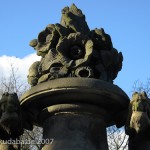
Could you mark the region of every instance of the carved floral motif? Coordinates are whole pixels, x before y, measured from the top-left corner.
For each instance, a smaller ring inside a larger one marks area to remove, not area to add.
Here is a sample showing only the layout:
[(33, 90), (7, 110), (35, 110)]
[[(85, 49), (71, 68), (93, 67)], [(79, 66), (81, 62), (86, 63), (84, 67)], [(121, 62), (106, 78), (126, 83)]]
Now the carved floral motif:
[(66, 6), (62, 11), (61, 24), (51, 24), (46, 27), (43, 31), (39, 33), (38, 38), (31, 41), (30, 44), (37, 52), (37, 55), (42, 56), (41, 61), (33, 63), (29, 70), (28, 80), (29, 84), (33, 86), (39, 83), (58, 78), (67, 77), (75, 77), (94, 78), (111, 82), (116, 78), (119, 71), (121, 70), (122, 66), (123, 57), (121, 52), (119, 52), (114, 48), (112, 44), (111, 37), (107, 34), (105, 32), (103, 28), (99, 29), (90, 30), (86, 22), (85, 17), (81, 10), (79, 9), (73, 4), (70, 8)]

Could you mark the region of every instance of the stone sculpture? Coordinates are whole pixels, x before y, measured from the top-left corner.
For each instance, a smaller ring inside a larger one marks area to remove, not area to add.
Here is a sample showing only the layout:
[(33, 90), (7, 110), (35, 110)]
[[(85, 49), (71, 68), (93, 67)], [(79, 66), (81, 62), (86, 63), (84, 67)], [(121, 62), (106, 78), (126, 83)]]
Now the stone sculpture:
[(71, 77), (75, 77), (94, 78), (110, 82), (112, 83), (117, 76), (118, 72), (121, 70), (122, 66), (123, 57), (121, 52), (119, 52), (114, 48), (112, 44), (111, 37), (107, 34), (105, 32), (103, 28), (98, 29), (90, 30), (85, 19), (85, 17), (81, 10), (79, 9), (73, 4), (70, 8), (66, 6), (62, 11), (62, 16), (60, 24), (49, 24), (43, 31), (39, 33), (38, 38), (31, 41), (30, 44), (37, 52), (37, 55), (42, 56), (41, 61), (33, 64), (30, 68), (28, 77), (28, 81), (31, 86), (34, 86), (42, 82), (58, 78)]
[[(15, 143), (15, 144), (8, 144), (5, 142), (8, 142), (10, 140), (15, 141), (19, 139), (19, 136), (23, 133), (22, 116), (19, 102), (18, 97), (16, 93), (8, 94), (10, 93), (4, 93), (0, 101), (0, 139), (2, 143), (0, 143), (0, 149), (13, 150), (17, 150), (19, 149), (19, 145)], [(11, 141), (9, 142), (11, 143)]]
[(132, 97), (132, 99), (129, 106), (129, 113), (126, 126), (126, 134), (130, 135), (129, 136), (129, 150), (149, 150), (150, 146), (150, 141), (149, 143), (150, 137), (150, 100), (147, 96), (145, 92), (140, 93), (136, 92), (135, 92)]
[(40, 125), (43, 129), (43, 139), (49, 139), (53, 138), (54, 142), (51, 144), (43, 144), (43, 150), (64, 150), (68, 149), (75, 150), (108, 150), (106, 131), (106, 127), (114, 124), (118, 127), (122, 127), (125, 123), (129, 100), (128, 96), (117, 86), (113, 84), (113, 80), (117, 77), (118, 72), (121, 70), (123, 58), (122, 53), (117, 51), (113, 46), (110, 36), (102, 28), (90, 30), (86, 21), (85, 16), (80, 9), (78, 9), (74, 4), (69, 7), (65, 7), (62, 11), (62, 15), (60, 23), (47, 25), (45, 29), (39, 33), (37, 39), (33, 39), (29, 44), (36, 50), (37, 55), (41, 56), (41, 60), (33, 63), (29, 69), (28, 80), (29, 83), (32, 87), (21, 97), (20, 102), (21, 108), (29, 114), (26, 122), (30, 122), (25, 127), (31, 129), (33, 124)]
[[(65, 7), (62, 11), (62, 16), (60, 24), (49, 24), (44, 30), (39, 33), (38, 38), (31, 41), (30, 45), (37, 51), (37, 55), (41, 56), (41, 60), (33, 63), (29, 69), (28, 82), (32, 86), (20, 99), (20, 104), (17, 96), (15, 93), (11, 94), (5, 93), (0, 102), (0, 139), (5, 140), (17, 138), (22, 134), (23, 128), (30, 130), (32, 130), (33, 125), (37, 125), (43, 127), (43, 140), (52, 139), (53, 143), (42, 143), (42, 150), (89, 150), (108, 150), (106, 127), (114, 124), (118, 127), (122, 127), (125, 123), (129, 99), (125, 92), (116, 85), (112, 84), (118, 73), (121, 70), (123, 58), (122, 53), (117, 51), (113, 46), (109, 35), (105, 33), (104, 29), (98, 29), (90, 30), (86, 22), (84, 14), (74, 4), (70, 7)], [(0, 149), (4, 149), (8, 150), (19, 149), (19, 145), (9, 145), (0, 144)]]

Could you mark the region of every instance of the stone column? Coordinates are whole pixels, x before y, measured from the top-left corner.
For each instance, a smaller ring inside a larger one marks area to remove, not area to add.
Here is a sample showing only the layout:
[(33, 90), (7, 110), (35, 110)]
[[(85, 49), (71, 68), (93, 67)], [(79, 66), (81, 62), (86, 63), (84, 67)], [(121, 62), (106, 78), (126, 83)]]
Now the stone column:
[(42, 57), (41, 61), (34, 62), (29, 69), (28, 81), (32, 88), (23, 95), (21, 99), (21, 106), (24, 111), (30, 112), (33, 123), (42, 127), (44, 131), (43, 136), (44, 139), (50, 138), (54, 139), (53, 144), (43, 145), (43, 150), (108, 150), (106, 134), (106, 127), (115, 124), (119, 127), (125, 125), (127, 107), (128, 109), (129, 100), (128, 96), (117, 86), (113, 84), (113, 80), (117, 77), (118, 72), (121, 70), (123, 58), (122, 53), (117, 51), (112, 44), (111, 37), (107, 34), (105, 32), (103, 28), (90, 30), (86, 21), (85, 16), (73, 3), (70, 7), (65, 7), (62, 11), (62, 15), (60, 23), (54, 24), (49, 24), (44, 30), (40, 32), (37, 38), (32, 40), (29, 44), (37, 51), (37, 55)]
[[(62, 79), (51, 80), (50, 82), (41, 83), (40, 85), (35, 86), (31, 89), (22, 97), (21, 102), (22, 109), (27, 109), (34, 114), (33, 124), (37, 124), (43, 128), (43, 139), (47, 140), (48, 139), (53, 140), (53, 142), (48, 144), (43, 145), (43, 150), (85, 150), (108, 150), (107, 138), (106, 131), (106, 127), (115, 124), (119, 126), (123, 125), (125, 120), (124, 116), (124, 112), (128, 106), (128, 98), (124, 92), (120, 88), (115, 85), (111, 84), (107, 82), (94, 79), (76, 78), (64, 78)], [(121, 115), (118, 118), (118, 112)]]
[(43, 136), (44, 139), (48, 139), (53, 138), (54, 141), (51, 144), (43, 146), (43, 150), (85, 150), (83, 149), (90, 150), (108, 150), (107, 140), (106, 133), (106, 123), (101, 119), (100, 118), (86, 115), (76, 114), (62, 114), (60, 115), (56, 115), (49, 118), (44, 121), (43, 126), (44, 131)]
[(44, 130), (43, 134), (43, 138), (46, 139), (53, 139), (53, 142), (48, 145), (43, 145), (43, 150), (71, 150), (81, 150), (85, 149), (88, 150), (108, 150), (106, 131), (106, 124), (104, 116), (106, 116), (106, 112), (102, 109), (99, 107), (91, 105), (77, 104), (60, 104), (62, 105), (57, 105), (51, 106), (43, 110), (41, 114), (39, 119)]

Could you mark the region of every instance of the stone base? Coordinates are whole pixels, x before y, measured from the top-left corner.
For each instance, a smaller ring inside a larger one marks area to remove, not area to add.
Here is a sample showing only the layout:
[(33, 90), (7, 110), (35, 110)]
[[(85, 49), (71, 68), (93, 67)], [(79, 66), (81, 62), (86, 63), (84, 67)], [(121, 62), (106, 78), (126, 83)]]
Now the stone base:
[(23, 111), (30, 112), (32, 118), (29, 120), (32, 120), (32, 124), (35, 124), (43, 127), (44, 132), (43, 135), (43, 139), (55, 139), (51, 144), (43, 145), (43, 150), (108, 150), (106, 131), (106, 127), (115, 124), (119, 126), (119, 127), (125, 124), (126, 117), (128, 108), (129, 100), (128, 96), (117, 86), (107, 82), (95, 79), (87, 78), (61, 78), (42, 83), (33, 87), (22, 96), (21, 101), (21, 106)]
[[(30, 112), (34, 116), (32, 120), (34, 124), (39, 124), (38, 120), (40, 112), (44, 109), (50, 106), (68, 104), (75, 104), (79, 103), (87, 105), (94, 105), (103, 109), (108, 112), (109, 116), (110, 116), (107, 121), (108, 122), (107, 126), (109, 126), (113, 124), (115, 124), (119, 127), (120, 127), (125, 124), (126, 117), (127, 113), (126, 112), (128, 109), (129, 99), (125, 92), (117, 86), (107, 82), (100, 80), (89, 78), (61, 78), (59, 79), (51, 80), (40, 84), (33, 87), (22, 96), (21, 101), (21, 106), (23, 110)], [(64, 109), (62, 105), (61, 110)]]

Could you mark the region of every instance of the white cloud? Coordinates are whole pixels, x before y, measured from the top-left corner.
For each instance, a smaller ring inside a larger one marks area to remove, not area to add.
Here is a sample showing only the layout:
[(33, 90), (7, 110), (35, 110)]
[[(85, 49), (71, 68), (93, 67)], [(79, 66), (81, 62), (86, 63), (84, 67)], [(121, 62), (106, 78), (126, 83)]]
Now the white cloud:
[(18, 58), (14, 56), (5, 56), (7, 55), (0, 56), (0, 77), (7, 77), (5, 78), (9, 77), (9, 76), (11, 72), (11, 66), (12, 64), (15, 69), (16, 73), (16, 74), (22, 78), (23, 80), (27, 80), (27, 78), (28, 70), (32, 63), (36, 61), (40, 60), (41, 57), (37, 56), (35, 53), (33, 54), (28, 55), (23, 58)]

